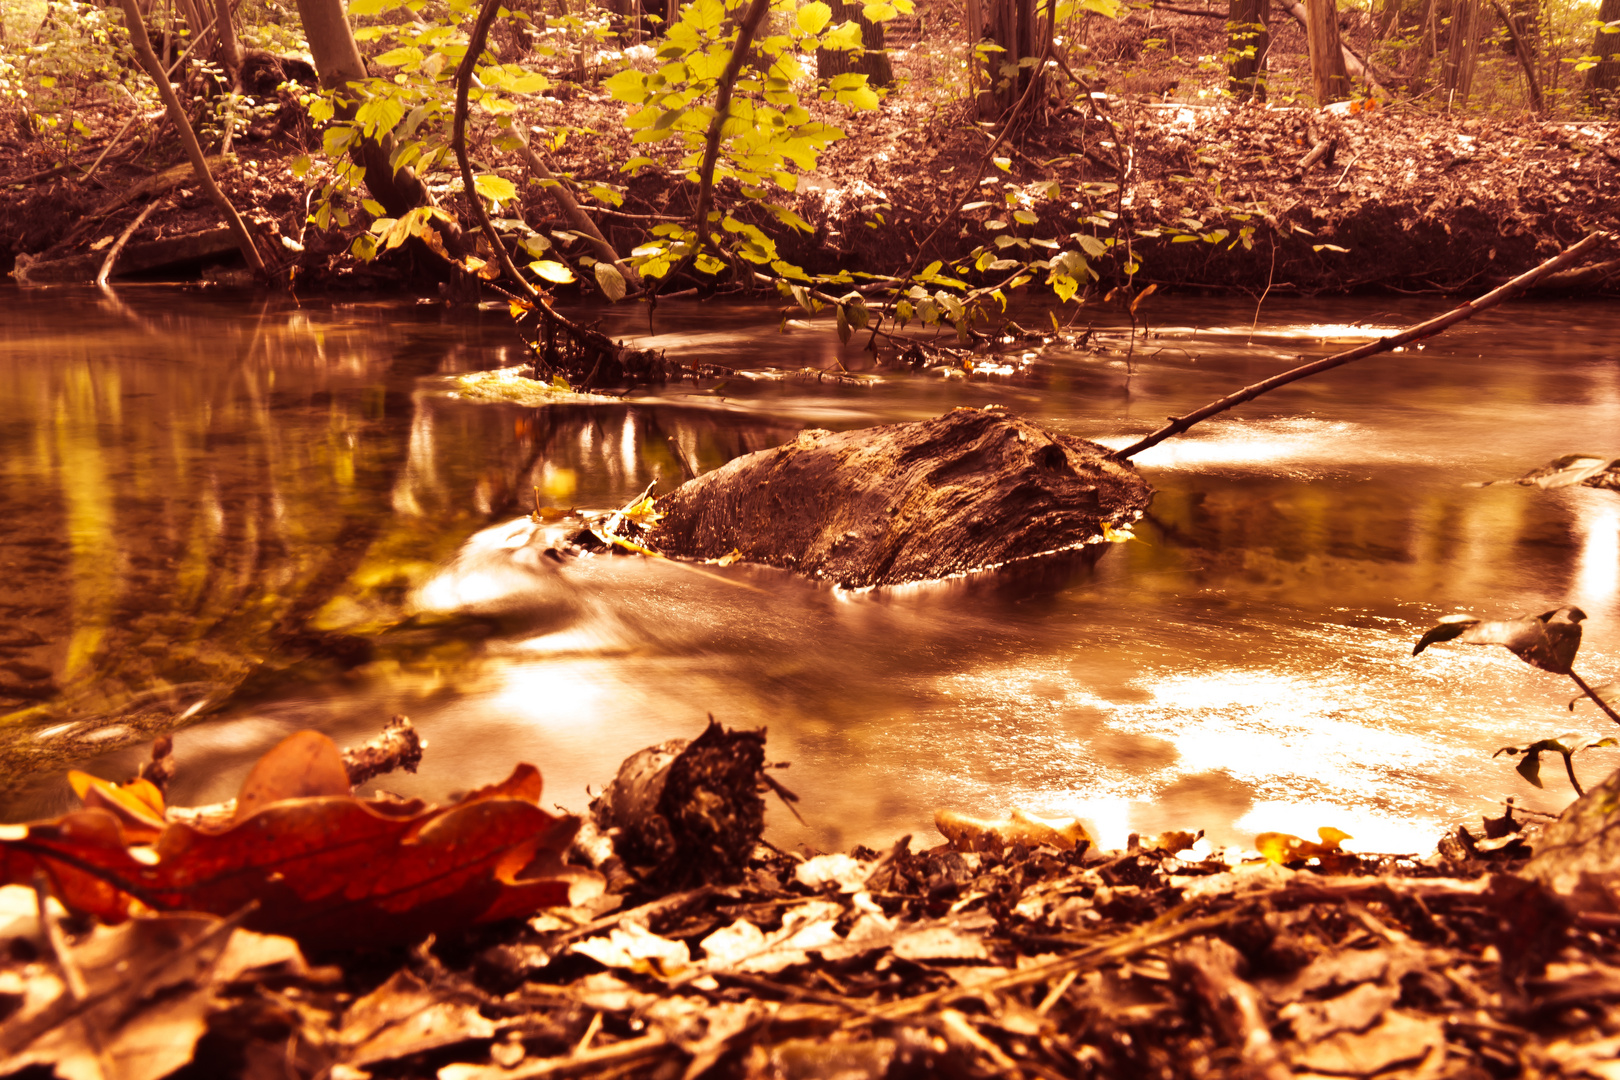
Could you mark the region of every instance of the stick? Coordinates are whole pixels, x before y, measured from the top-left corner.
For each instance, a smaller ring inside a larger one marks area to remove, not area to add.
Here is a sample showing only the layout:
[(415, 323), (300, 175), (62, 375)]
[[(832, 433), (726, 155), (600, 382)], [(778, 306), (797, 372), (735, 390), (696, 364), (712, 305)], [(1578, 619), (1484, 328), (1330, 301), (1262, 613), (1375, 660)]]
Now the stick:
[(597, 226), (585, 213), (564, 182), (558, 179), (545, 161), (526, 141), (522, 147), (522, 152), (531, 169), (549, 186), (550, 194), (573, 230), (585, 236), (595, 250), (598, 258), (614, 266), (633, 290), (640, 276), (624, 262)]
[(266, 267), (245, 224), (234, 207), (212, 178), (202, 151), (181, 104), (158, 58), (154, 53), (138, 8), (137, 0), (121, 0), (126, 26), (138, 58), (157, 88), (189, 159), (199, 185), (220, 210), (250, 268), (262, 279), (266, 274)]
[(467, 153), (465, 136), (469, 110), (469, 90), (474, 71), (484, 50), (490, 28), (501, 7), (500, 0), (485, 0), (470, 35), (467, 50), (455, 74), (456, 101), (451, 144), (457, 159), (464, 186), (464, 193), (478, 223), (507, 276), (523, 291), (528, 301), (540, 311), (542, 319), (567, 330), (579, 345), (592, 347), (602, 354), (615, 355), (615, 344), (603, 334), (580, 325), (560, 314), (528, 279), (520, 274), (488, 215), (477, 192)]
[(1586, 696), (1592, 700), (1609, 718), (1620, 725), (1620, 715), (1577, 674), (1572, 670), (1567, 673)]
[(130, 238), (139, 229), (146, 219), (160, 204), (161, 200), (155, 200), (147, 205), (136, 218), (118, 237), (109, 250), (101, 266), (94, 283), (98, 288), (106, 287), (113, 266)]
[(1583, 256), (1614, 236), (1603, 232), (1594, 232), (1570, 248), (1486, 294), (1435, 318), (1413, 326), (1401, 332), (1290, 370), (1245, 388), (1182, 416), (1169, 418), (1169, 423), (1127, 447), (1110, 455), (1114, 460), (1123, 461), (1205, 420), (1287, 384), (1432, 336), (1497, 304), (1535, 283), (1539, 279)]
[(693, 251), (694, 255), (709, 243), (707, 219), (712, 198), (713, 180), (724, 123), (728, 118), (733, 89), (757, 28), (771, 4), (770, 0), (751, 0), (750, 6), (739, 21), (737, 39), (717, 86), (715, 112), (707, 133), (699, 180), (700, 186), (694, 218), (698, 238)]

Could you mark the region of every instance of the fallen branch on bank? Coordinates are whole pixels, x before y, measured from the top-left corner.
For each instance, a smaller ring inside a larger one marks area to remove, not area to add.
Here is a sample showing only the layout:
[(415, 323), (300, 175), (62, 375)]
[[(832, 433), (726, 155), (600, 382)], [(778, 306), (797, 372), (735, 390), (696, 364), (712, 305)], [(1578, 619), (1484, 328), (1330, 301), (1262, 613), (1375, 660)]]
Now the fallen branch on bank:
[(1203, 421), (1278, 388), (1311, 376), (1430, 337), (1500, 303), (1597, 249), (1602, 243), (1615, 241), (1614, 233), (1594, 232), (1571, 247), (1497, 288), (1442, 315), (1410, 327), (1400, 332), (1314, 362), (1294, 368), (1226, 396), (1180, 417), (1170, 417), (1167, 424), (1127, 447), (1112, 453), (1114, 459), (1123, 461)]

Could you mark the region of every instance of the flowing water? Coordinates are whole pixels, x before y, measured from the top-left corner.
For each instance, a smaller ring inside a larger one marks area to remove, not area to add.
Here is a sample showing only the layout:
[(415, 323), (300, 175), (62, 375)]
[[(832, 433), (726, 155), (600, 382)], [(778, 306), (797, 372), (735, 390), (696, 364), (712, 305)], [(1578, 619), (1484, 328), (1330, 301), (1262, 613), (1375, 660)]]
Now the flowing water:
[[(1115, 315), (1100, 313), (1091, 347), (1033, 351), (987, 377), (879, 372), (821, 323), (781, 331), (775, 307), (691, 304), (594, 312), (613, 333), (737, 371), (731, 378), (611, 402), (533, 408), (461, 397), (454, 376), (522, 360), (504, 313), (396, 301), (304, 302), (152, 288), (0, 295), (0, 775), (10, 820), (56, 812), (68, 803), (63, 764), (124, 778), (154, 732), (179, 723), (177, 802), (228, 798), (254, 757), (286, 733), (310, 725), (358, 743), (395, 712), (408, 712), (431, 744), (420, 774), (385, 778), (387, 789), (436, 798), (505, 776), (517, 759), (540, 765), (553, 801), (578, 810), (634, 749), (700, 730), (708, 713), (731, 726), (766, 726), (807, 825), (772, 807), (773, 838), (826, 847), (932, 837), (932, 812), (1080, 814), (1112, 845), (1130, 832), (1201, 826), (1222, 841), (1336, 825), (1364, 851), (1428, 851), (1442, 829), (1518, 795), (1522, 804), (1556, 810), (1570, 795), (1555, 764), (1536, 793), (1493, 750), (1569, 730), (1600, 736), (1613, 726), (1587, 706), (1565, 711), (1574, 687), (1495, 648), (1442, 646), (1412, 658), (1411, 644), (1436, 615), (1461, 608), (1506, 617), (1576, 602), (1591, 616), (1577, 669), (1596, 683), (1620, 668), (1620, 498), (1605, 490), (1468, 487), (1577, 451), (1620, 455), (1620, 309), (1593, 303), (1526, 303), (1492, 311), (1416, 349), (1372, 359), (1281, 390), (1137, 457), (1156, 494), (1150, 515), (1091, 569), (849, 594), (755, 566), (693, 569), (631, 557), (538, 559), (526, 515), (536, 491), (548, 506), (606, 508), (812, 426), (843, 429), (995, 403), (1059, 430), (1119, 446), (1174, 415), (1274, 372), (1441, 310), (1433, 300), (1268, 300), (1257, 321), (1250, 302), (1158, 297), (1151, 336), (1130, 342)], [(1576, 759), (1589, 778), (1615, 766), (1613, 749)], [(818, 378), (840, 359), (860, 380)]]

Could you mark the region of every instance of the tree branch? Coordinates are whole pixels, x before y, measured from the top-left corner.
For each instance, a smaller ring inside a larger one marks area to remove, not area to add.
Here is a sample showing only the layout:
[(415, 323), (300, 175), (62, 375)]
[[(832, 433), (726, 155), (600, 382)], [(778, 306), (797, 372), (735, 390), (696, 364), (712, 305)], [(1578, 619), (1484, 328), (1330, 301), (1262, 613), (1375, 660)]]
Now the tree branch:
[(261, 278), (266, 277), (266, 267), (245, 224), (233, 205), (213, 180), (202, 151), (184, 110), (149, 40), (136, 0), (121, 0), (126, 29), (141, 65), (154, 82), (185, 150), (199, 185), (220, 210), (248, 266)]
[(1401, 332), (1290, 370), (1231, 394), (1180, 417), (1171, 417), (1169, 423), (1133, 444), (1110, 455), (1113, 459), (1123, 461), (1205, 420), (1287, 384), (1432, 336), (1499, 303), (1533, 284), (1541, 278), (1594, 250), (1604, 241), (1616, 239), (1613, 233), (1593, 232), (1572, 247), (1486, 294), (1433, 319), (1412, 326)]

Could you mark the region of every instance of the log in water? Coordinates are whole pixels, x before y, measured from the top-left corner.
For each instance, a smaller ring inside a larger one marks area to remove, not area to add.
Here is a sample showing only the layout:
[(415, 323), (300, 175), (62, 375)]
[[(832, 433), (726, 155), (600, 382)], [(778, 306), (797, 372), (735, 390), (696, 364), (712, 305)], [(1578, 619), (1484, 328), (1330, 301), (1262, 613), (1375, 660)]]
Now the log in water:
[(785, 445), (745, 456), (686, 484), (657, 503), (663, 516), (650, 540), (666, 554), (717, 560), (731, 554), (855, 588), (946, 578), (1102, 542), (1106, 530), (1131, 523), (1147, 508), (1152, 491), (1133, 468), (1108, 459), (1106, 448), (1080, 438), (1054, 434), (999, 409), (959, 408), (937, 419), (841, 432), (807, 430)]

